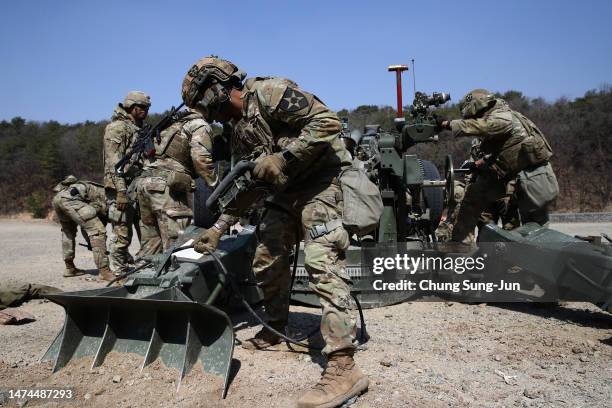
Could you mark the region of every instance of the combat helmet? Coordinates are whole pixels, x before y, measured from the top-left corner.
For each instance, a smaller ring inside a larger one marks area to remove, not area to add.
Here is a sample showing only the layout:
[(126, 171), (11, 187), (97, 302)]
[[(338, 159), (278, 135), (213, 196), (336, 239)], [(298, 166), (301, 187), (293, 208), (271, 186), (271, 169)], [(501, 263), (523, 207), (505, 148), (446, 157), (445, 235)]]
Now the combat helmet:
[(122, 105), (125, 109), (129, 109), (134, 105), (140, 105), (150, 107), (151, 103), (150, 98), (148, 95), (141, 91), (130, 91), (125, 98)]
[(459, 103), (459, 107), (463, 118), (465, 119), (477, 117), (480, 114), (487, 110), (494, 105), (495, 101), (494, 95), (485, 89), (474, 89), (464, 96)]
[(218, 109), (221, 105), (229, 100), (229, 91), (233, 88), (241, 87), (246, 74), (235, 65), (229, 61), (218, 58), (214, 56), (210, 56), (198, 60), (189, 70), (185, 76), (182, 85), (182, 98), (185, 104), (191, 108), (201, 108), (207, 112)]

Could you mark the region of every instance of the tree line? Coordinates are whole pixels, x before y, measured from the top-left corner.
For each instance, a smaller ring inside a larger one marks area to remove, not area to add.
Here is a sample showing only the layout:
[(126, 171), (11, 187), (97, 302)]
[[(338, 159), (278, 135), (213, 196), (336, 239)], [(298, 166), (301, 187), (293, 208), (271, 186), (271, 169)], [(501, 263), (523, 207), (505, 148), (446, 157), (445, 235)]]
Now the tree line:
[[(540, 127), (551, 143), (554, 153), (552, 160), (561, 191), (555, 207), (556, 211), (598, 211), (611, 210), (612, 179), (609, 174), (612, 169), (612, 88), (605, 86), (598, 90), (589, 91), (582, 97), (571, 100), (561, 98), (552, 103), (539, 98), (531, 99), (514, 90), (498, 95), (506, 100), (510, 106), (526, 115)], [(36, 217), (44, 217), (50, 208), (53, 187), (69, 173), (83, 179), (101, 182), (103, 176), (102, 157), (102, 137), (107, 121), (61, 124), (56, 121), (36, 122), (17, 117), (0, 123), (0, 214), (6, 215), (29, 211)], [(451, 153), (457, 165), (469, 155), (470, 139), (453, 139), (446, 131), (440, 135), (438, 143), (417, 145), (410, 150), (424, 158), (434, 161), (442, 171), (445, 156)], [(363, 105), (351, 110), (344, 109), (338, 112), (339, 116), (348, 118), (351, 129), (362, 129), (367, 124), (379, 124), (385, 129), (393, 129), (394, 109), (389, 106)], [(456, 104), (448, 104), (437, 111), (451, 119), (461, 117)], [(159, 115), (152, 115), (148, 121), (155, 122)]]

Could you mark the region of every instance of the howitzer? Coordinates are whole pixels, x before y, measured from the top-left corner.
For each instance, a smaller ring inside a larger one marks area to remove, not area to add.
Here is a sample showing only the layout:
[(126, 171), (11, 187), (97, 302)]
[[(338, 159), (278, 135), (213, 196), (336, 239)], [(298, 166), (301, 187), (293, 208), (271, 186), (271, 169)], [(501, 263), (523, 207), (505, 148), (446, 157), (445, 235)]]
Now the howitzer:
[(445, 93), (435, 93), (430, 96), (416, 91), (414, 102), (410, 109), (408, 118), (401, 117), (395, 118), (396, 131), (380, 131), (378, 126), (375, 136), (364, 137), (372, 132), (373, 127), (367, 127), (358, 150), (365, 160), (364, 166), (368, 169), (371, 178), (379, 186), (385, 207), (376, 239), (379, 242), (402, 242), (414, 239), (429, 241), (435, 239), (434, 232), (440, 221), (443, 209), (443, 190), (445, 183), (434, 164), (427, 160), (419, 159), (415, 154), (407, 154), (407, 150), (418, 143), (437, 142), (437, 129), (436, 120), (429, 110), (429, 106), (438, 106), (449, 100), (450, 96)]
[[(197, 224), (186, 229), (173, 248), (152, 258), (149, 264), (128, 277), (122, 286), (56, 294), (46, 296), (66, 310), (65, 325), (42, 358), (54, 361), (53, 372), (61, 369), (73, 359), (90, 356), (94, 367), (100, 366), (111, 351), (140, 353), (144, 356), (141, 369), (159, 359), (169, 366), (180, 368), (176, 387), (192, 368), (201, 364), (203, 370), (224, 377), (223, 397), (227, 391), (235, 337), (228, 307), (237, 291), (253, 305), (264, 297), (254, 283), (252, 260), (257, 243), (254, 225), (248, 225), (238, 234), (224, 235), (215, 253), (220, 263), (211, 255), (193, 253), (191, 245), (204, 230)], [(393, 250), (404, 248), (416, 257), (439, 253), (441, 244), (424, 242), (424, 230), (435, 225), (437, 208), (442, 209), (441, 182), (437, 170), (431, 162), (405, 154), (408, 144), (435, 140), (435, 120), (416, 103), (410, 118), (400, 127), (400, 134), (380, 131), (379, 127), (368, 129), (361, 138), (355, 137), (358, 147), (371, 147), (365, 154), (364, 166), (380, 187), (387, 212), (375, 237), (378, 241), (389, 242)], [(494, 272), (504, 279), (520, 272), (534, 289), (550, 289), (549, 297), (588, 300), (612, 312), (612, 246), (595, 245), (535, 224), (528, 224), (509, 232), (491, 224), (484, 227), (480, 240), (493, 245), (468, 250), (494, 260)], [(364, 307), (378, 307), (413, 299), (419, 292), (403, 291), (382, 292), (373, 290), (373, 281), (378, 275), (366, 274), (368, 263), (362, 263), (360, 242), (353, 242), (346, 254), (347, 273), (351, 279), (351, 289)], [(250, 175), (253, 162), (240, 162), (219, 185), (208, 202), (215, 213), (245, 208), (251, 201), (250, 192), (266, 188)], [(292, 301), (318, 306), (318, 299), (308, 287), (308, 276), (300, 249), (296, 279), (291, 294)], [(521, 299), (537, 301), (543, 298), (535, 290), (524, 288), (530, 293), (519, 293)], [(445, 277), (464, 279), (450, 270)], [(424, 107), (436, 105), (433, 96)], [(217, 268), (221, 263), (229, 273)], [(427, 270), (418, 270), (416, 274), (425, 274)]]
[(137, 137), (126, 154), (119, 160), (115, 166), (116, 173), (123, 177), (125, 167), (130, 163), (138, 163), (144, 155), (146, 157), (151, 157), (155, 154), (154, 141), (160, 142), (160, 133), (182, 117), (189, 113), (189, 111), (178, 112), (185, 105), (182, 103), (177, 107), (172, 107), (167, 115), (163, 116), (159, 121), (152, 126), (145, 126), (139, 131)]

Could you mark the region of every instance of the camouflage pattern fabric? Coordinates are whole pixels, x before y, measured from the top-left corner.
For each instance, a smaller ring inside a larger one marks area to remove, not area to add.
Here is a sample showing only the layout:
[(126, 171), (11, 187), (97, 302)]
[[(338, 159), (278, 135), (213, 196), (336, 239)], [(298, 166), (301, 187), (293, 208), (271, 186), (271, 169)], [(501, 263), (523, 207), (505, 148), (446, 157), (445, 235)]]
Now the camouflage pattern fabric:
[(284, 150), (289, 151), (297, 160), (289, 166), (290, 184), (296, 187), (312, 177), (326, 178), (330, 181), (339, 174), (341, 166), (350, 165), (352, 158), (339, 137), (343, 127), (336, 114), (328, 108), (315, 96), (294, 86), (294, 82), (281, 78), (264, 78), (250, 82), (250, 88), (246, 88), (243, 117), (235, 126), (235, 135), (231, 145), (242, 147), (237, 149), (255, 154), (268, 154)]
[[(451, 129), (455, 137), (466, 136), (477, 137), (482, 140), (479, 148), (482, 154), (491, 155), (492, 159), (485, 169), (480, 170), (475, 182), (470, 182), (466, 188), (465, 197), (457, 213), (457, 220), (452, 232), (452, 241), (463, 241), (474, 230), (483, 212), (489, 209), (499, 200), (507, 200), (509, 195), (507, 191), (510, 181), (516, 179), (518, 172), (530, 166), (545, 164), (552, 155), (550, 146), (539, 129), (528, 119), (521, 114), (510, 109), (505, 101), (496, 98), (490, 107), (477, 118), (454, 120), (450, 122)], [(506, 206), (511, 206), (509, 200)]]
[[(109, 212), (109, 219), (112, 225), (112, 233), (109, 246), (110, 254), (110, 269), (115, 273), (121, 273), (126, 270), (130, 257), (128, 249), (132, 239), (132, 228), (135, 218), (135, 213), (133, 205), (129, 206), (125, 211), (119, 211), (116, 206), (116, 192), (121, 191), (126, 192), (136, 173), (139, 169), (135, 166), (131, 168), (128, 165), (125, 169), (126, 178), (118, 176), (115, 171), (115, 166), (127, 152), (137, 136), (140, 128), (132, 122), (126, 111), (120, 103), (115, 109), (110, 123), (105, 127), (103, 152), (104, 166), (104, 185), (106, 189), (107, 201)], [(130, 198), (135, 198), (133, 194)]]
[(505, 101), (496, 98), (494, 105), (481, 116), (477, 118), (453, 120), (449, 123), (454, 137), (471, 136), (481, 138), (480, 150), (484, 154), (491, 154), (494, 160), (490, 167), (498, 174), (499, 179), (514, 179), (518, 172), (529, 166), (536, 165), (535, 161), (542, 163), (549, 159), (552, 154), (549, 144), (536, 126), (521, 114), (510, 109)]
[(275, 198), (275, 202), (294, 203), (287, 211), (271, 209), (266, 212), (259, 226), (258, 235), (259, 241), (253, 263), (253, 269), (258, 285), (263, 291), (265, 309), (272, 327), (285, 327), (288, 319), (290, 274), (289, 255), (296, 238), (296, 233), (305, 238), (305, 267), (310, 279), (309, 287), (318, 295), (322, 308), (321, 332), (326, 344), (323, 353), (328, 354), (341, 350), (354, 350), (353, 340), (356, 334), (356, 322), (352, 312), (355, 307), (354, 301), (350, 295), (349, 278), (346, 272), (344, 252), (349, 244), (348, 233), (341, 227), (313, 240), (309, 237), (307, 232), (313, 225), (319, 225), (342, 216), (341, 188), (337, 185), (325, 183), (311, 187), (299, 193), (278, 194)]
[(212, 157), (212, 128), (199, 113), (193, 112), (162, 132), (160, 142), (155, 144), (157, 159), (145, 164), (142, 175), (138, 178), (138, 204), (140, 209), (143, 252), (150, 254), (157, 253), (169, 248), (190, 223), (193, 216), (189, 197), (195, 186), (192, 179), (199, 176), (211, 187), (215, 187), (218, 181)]
[(61, 225), (62, 237), (62, 251), (64, 261), (72, 262), (75, 257), (75, 240), (78, 226), (80, 226), (83, 232), (88, 238), (91, 245), (95, 264), (98, 269), (109, 266), (107, 254), (106, 239), (107, 208), (104, 188), (100, 185), (84, 181), (69, 183), (65, 180), (53, 189), (57, 192), (52, 201), (52, 205)]
[(145, 171), (141, 177), (138, 188), (138, 200), (141, 216), (142, 246), (147, 254), (159, 253), (168, 249), (191, 222), (192, 212), (188, 199), (190, 192), (186, 190), (181, 192), (171, 190), (168, 182), (169, 176), (159, 172), (152, 173)]
[(452, 233), (451, 240), (458, 242), (462, 242), (473, 233), (483, 212), (497, 201), (503, 199), (506, 195), (506, 182), (500, 180), (495, 172), (490, 169), (480, 171), (476, 181), (467, 185), (464, 198), (459, 207), (456, 217), (456, 221), (452, 229)]
[(109, 218), (112, 228), (112, 233), (109, 240), (109, 266), (112, 272), (116, 274), (125, 272), (131, 259), (129, 248), (133, 235), (133, 227), (136, 217), (136, 213), (134, 205), (135, 196), (132, 194), (127, 195), (131, 201), (130, 205), (124, 211), (120, 211), (116, 205), (116, 194), (115, 190), (106, 189), (107, 204), (109, 209)]
[(259, 227), (260, 242), (255, 253), (253, 268), (259, 285), (264, 293), (264, 304), (271, 323), (277, 327), (286, 325), (289, 305), (289, 282), (290, 278), (289, 253), (298, 229), (305, 239), (305, 266), (310, 278), (310, 286), (319, 296), (323, 311), (321, 329), (326, 345), (323, 352), (327, 354), (341, 350), (354, 350), (356, 327), (352, 312), (354, 305), (348, 284), (349, 278), (345, 270), (345, 250), (348, 246), (348, 234), (342, 227), (312, 241), (306, 233), (307, 229), (341, 216), (342, 191), (334, 182), (343, 167), (351, 165), (351, 156), (338, 137), (343, 127), (338, 117), (315, 96), (300, 89), (291, 81), (279, 78), (258, 78), (248, 81), (245, 88), (243, 117), (234, 127), (232, 145), (253, 156), (276, 153), (287, 149), (295, 158), (288, 166), (289, 183), (285, 191), (270, 198), (272, 208), (283, 208), (287, 211), (271, 209), (266, 213)]
[(497, 224), (501, 221), (502, 227), (506, 230), (511, 230), (520, 226), (520, 224), (517, 201), (515, 194), (516, 184), (516, 180), (512, 180), (506, 184), (506, 192), (504, 196), (489, 206), (481, 215), (478, 222), (478, 227), (480, 228), (484, 225), (490, 223)]
[[(501, 220), (502, 227), (507, 230), (511, 230), (520, 226), (520, 221), (518, 217), (518, 209), (514, 192), (516, 181), (512, 180), (506, 186), (506, 192), (503, 197), (489, 205), (480, 215), (477, 222), (478, 228), (490, 223), (497, 224)], [(453, 227), (457, 222), (459, 215), (459, 211), (464, 199), (466, 187), (465, 183), (455, 179), (454, 192), (455, 195), (453, 204), (447, 209), (447, 215), (445, 220), (441, 222), (436, 231), (436, 236), (438, 241), (445, 242), (451, 239)], [(475, 235), (473, 229), (463, 241), (470, 243), (475, 242)], [(469, 186), (469, 179), (467, 183)]]
[(115, 109), (110, 122), (105, 129), (103, 140), (104, 181), (104, 187), (118, 191), (126, 191), (130, 180), (130, 167), (126, 165), (125, 172), (128, 175), (127, 180), (123, 177), (118, 176), (115, 171), (115, 166), (125, 155), (137, 136), (140, 129), (137, 125), (133, 123), (128, 114), (120, 103)]
[[(459, 208), (463, 200), (465, 193), (465, 183), (456, 179), (454, 182), (454, 193), (453, 202), (448, 207), (446, 211), (446, 219), (440, 223), (435, 232), (436, 237), (438, 241), (445, 242), (451, 240), (452, 231), (453, 227), (457, 220), (457, 216), (459, 211)], [(473, 233), (468, 239), (469, 242), (474, 242)]]
[(43, 295), (60, 292), (60, 289), (54, 287), (38, 284), (24, 283), (4, 282), (0, 284), (0, 311), (8, 307), (16, 307), (29, 300), (42, 298)]

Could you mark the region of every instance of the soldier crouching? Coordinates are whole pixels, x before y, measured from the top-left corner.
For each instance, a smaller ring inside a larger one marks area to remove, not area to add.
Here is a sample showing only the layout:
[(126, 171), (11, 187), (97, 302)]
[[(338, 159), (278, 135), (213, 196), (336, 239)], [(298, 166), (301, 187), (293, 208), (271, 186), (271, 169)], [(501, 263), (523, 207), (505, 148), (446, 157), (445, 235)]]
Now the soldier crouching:
[(114, 277), (109, 268), (109, 263), (106, 246), (106, 232), (107, 212), (106, 199), (103, 186), (92, 182), (81, 181), (70, 175), (54, 188), (55, 195), (52, 202), (53, 208), (61, 224), (62, 238), (62, 251), (66, 268), (63, 277), (71, 277), (83, 274), (83, 272), (74, 265), (75, 251), (75, 242), (77, 227), (80, 226), (93, 254), (95, 264), (98, 269), (100, 278), (111, 281)]

